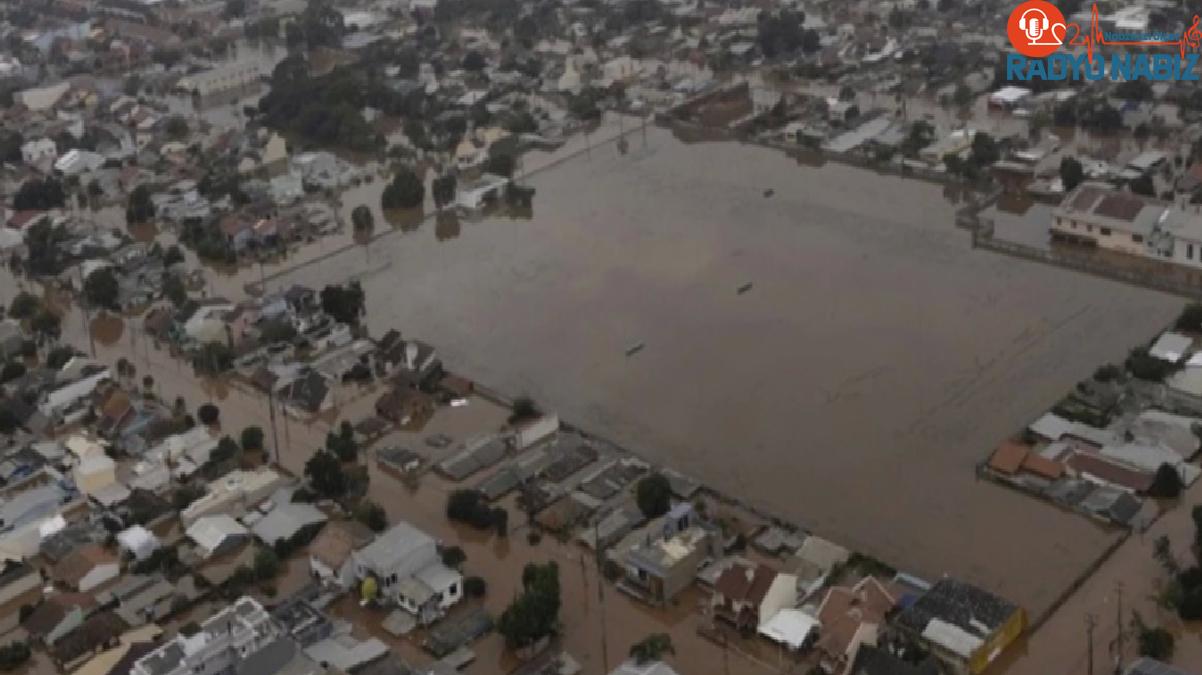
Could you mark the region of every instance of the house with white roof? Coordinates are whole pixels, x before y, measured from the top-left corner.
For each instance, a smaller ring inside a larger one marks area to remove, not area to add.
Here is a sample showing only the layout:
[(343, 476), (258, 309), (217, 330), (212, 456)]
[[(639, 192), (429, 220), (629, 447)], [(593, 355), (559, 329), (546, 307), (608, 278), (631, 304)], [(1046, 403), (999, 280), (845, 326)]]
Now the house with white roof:
[(425, 624), (435, 621), (463, 597), (462, 578), (459, 572), (443, 565), (434, 538), (402, 520), (367, 546), (352, 554), (357, 578), (361, 580), (371, 577), (375, 580), (380, 595), (396, 604)]
[(196, 546), (201, 559), (206, 559), (232, 551), (249, 539), (250, 533), (245, 527), (228, 515), (222, 514), (200, 518), (187, 528), (186, 535)]

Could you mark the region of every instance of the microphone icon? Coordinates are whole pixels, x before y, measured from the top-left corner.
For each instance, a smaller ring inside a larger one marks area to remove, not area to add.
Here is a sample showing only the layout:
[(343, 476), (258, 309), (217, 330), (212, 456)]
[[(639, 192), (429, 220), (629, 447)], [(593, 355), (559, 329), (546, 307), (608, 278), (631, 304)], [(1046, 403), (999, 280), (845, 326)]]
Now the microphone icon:
[[(1054, 46), (1063, 44), (1062, 40), (1051, 31), (1052, 25), (1049, 16), (1041, 8), (1029, 8), (1019, 18), (1018, 27), (1024, 34), (1030, 46)], [(1041, 41), (1045, 34), (1049, 36), (1047, 41)], [(1057, 22), (1057, 26), (1065, 25)]]

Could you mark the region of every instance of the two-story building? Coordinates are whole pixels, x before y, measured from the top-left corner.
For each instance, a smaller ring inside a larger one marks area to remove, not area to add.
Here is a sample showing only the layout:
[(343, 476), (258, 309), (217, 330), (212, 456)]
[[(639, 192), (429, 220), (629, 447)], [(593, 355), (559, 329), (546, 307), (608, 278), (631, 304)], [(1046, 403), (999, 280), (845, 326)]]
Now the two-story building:
[(233, 675), (240, 663), (276, 639), (281, 632), (266, 610), (255, 599), (244, 596), (203, 622), (197, 632), (187, 635), (181, 633), (133, 663), (130, 675)]
[(607, 556), (621, 568), (623, 577), (619, 584), (626, 591), (652, 604), (666, 604), (692, 584), (703, 561), (716, 552), (716, 541), (702, 524), (689, 503), (685, 502), (678, 505), (667, 514), (649, 524), (646, 528), (631, 533), (607, 552)]
[(463, 597), (462, 578), (459, 572), (443, 565), (435, 539), (410, 524), (402, 521), (383, 533), (373, 542), (352, 554), (356, 577), (361, 581), (370, 578), (374, 579), (380, 597), (399, 606), (418, 618), (421, 623), (428, 624), (438, 619)]

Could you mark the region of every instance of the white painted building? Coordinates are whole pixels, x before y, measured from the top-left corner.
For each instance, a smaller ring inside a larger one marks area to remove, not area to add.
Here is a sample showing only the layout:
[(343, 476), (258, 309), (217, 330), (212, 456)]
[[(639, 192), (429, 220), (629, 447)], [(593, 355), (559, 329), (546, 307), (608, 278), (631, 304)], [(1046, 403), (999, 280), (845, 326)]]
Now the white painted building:
[(48, 138), (43, 137), (26, 142), (21, 147), (22, 158), (25, 163), (30, 165), (34, 165), (46, 160), (53, 161), (58, 157), (57, 147), (54, 141)]
[(135, 662), (131, 670), (131, 675), (231, 675), (238, 664), (276, 638), (281, 632), (264, 608), (252, 598), (244, 596), (203, 622), (199, 631), (191, 635), (179, 634)]

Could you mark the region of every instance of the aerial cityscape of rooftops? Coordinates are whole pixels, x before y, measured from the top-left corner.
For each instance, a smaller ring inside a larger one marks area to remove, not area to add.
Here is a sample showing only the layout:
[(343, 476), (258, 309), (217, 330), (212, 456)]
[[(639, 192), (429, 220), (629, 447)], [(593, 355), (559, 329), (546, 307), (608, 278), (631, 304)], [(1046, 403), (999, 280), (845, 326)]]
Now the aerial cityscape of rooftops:
[(57, 0), (0, 1), (0, 672), (54, 675), (1202, 675), (1202, 0)]

